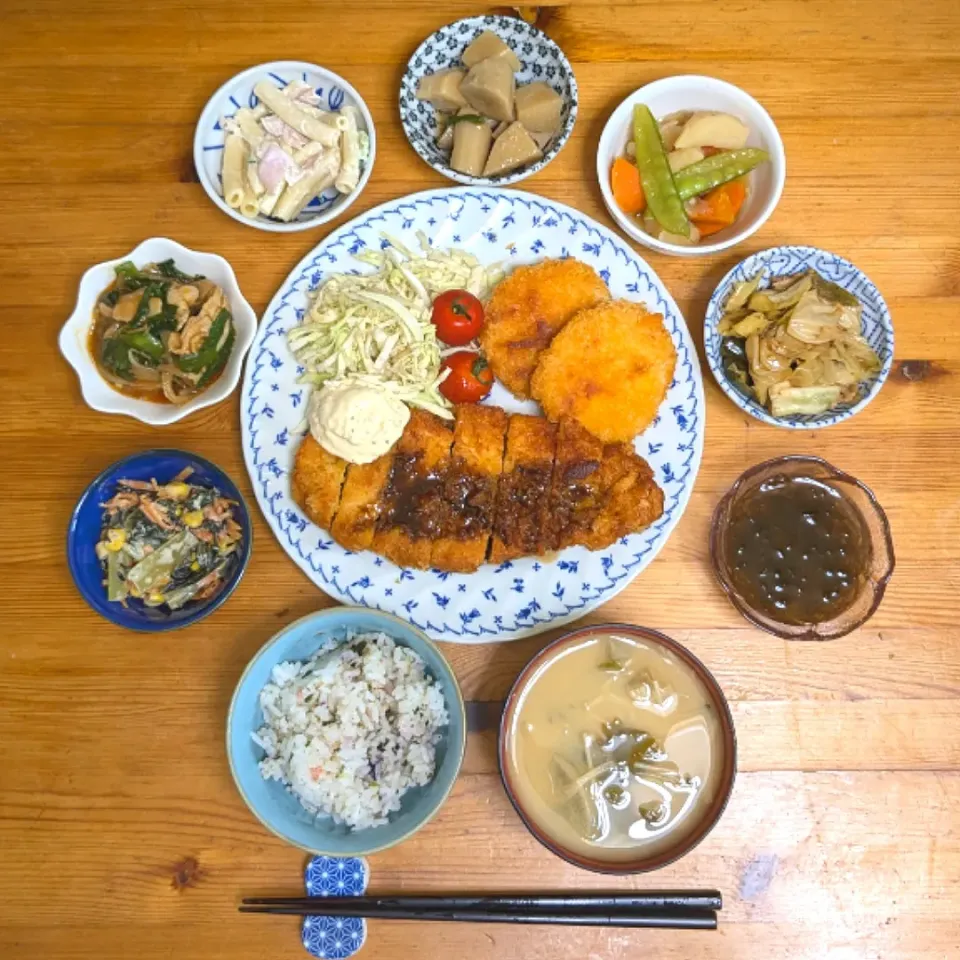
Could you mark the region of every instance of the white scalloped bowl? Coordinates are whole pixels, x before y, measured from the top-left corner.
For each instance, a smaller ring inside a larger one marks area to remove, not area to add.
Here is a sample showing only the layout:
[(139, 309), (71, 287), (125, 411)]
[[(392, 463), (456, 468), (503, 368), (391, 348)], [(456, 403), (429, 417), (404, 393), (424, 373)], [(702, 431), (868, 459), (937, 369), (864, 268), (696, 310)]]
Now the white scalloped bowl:
[[(354, 87), (335, 73), (317, 65), (302, 61), (273, 61), (252, 67), (238, 74), (221, 86), (208, 101), (198, 121), (194, 139), (194, 163), (201, 183), (208, 196), (224, 213), (244, 225), (268, 232), (289, 233), (306, 230), (327, 223), (347, 210), (361, 194), (370, 177), (375, 162), (376, 140), (373, 119), (363, 99)], [(223, 117), (232, 115), (243, 106), (254, 106), (259, 102), (253, 91), (256, 84), (265, 79), (284, 84), (297, 80), (311, 83), (318, 96), (325, 100), (326, 109), (336, 110), (345, 105), (355, 106), (362, 117), (362, 128), (370, 138), (368, 158), (361, 164), (361, 174), (356, 189), (344, 196), (331, 187), (310, 202), (292, 222), (284, 222), (261, 215), (254, 219), (245, 217), (226, 203), (222, 195), (221, 168), (225, 136), (220, 123)]]
[[(638, 243), (660, 252), (683, 257), (705, 256), (735, 246), (755, 233), (771, 216), (779, 201), (785, 184), (786, 162), (782, 140), (771, 117), (758, 101), (741, 89), (727, 82), (707, 76), (687, 75), (664, 78), (646, 85), (628, 96), (615, 110), (603, 129), (597, 152), (597, 174), (602, 195), (608, 211), (622, 231)], [(612, 163), (618, 156), (622, 156), (631, 137), (633, 108), (640, 103), (647, 105), (655, 117), (660, 118), (682, 110), (706, 110), (730, 113), (740, 118), (750, 129), (748, 146), (766, 149), (771, 159), (754, 170), (750, 176), (748, 197), (735, 223), (713, 235), (710, 241), (688, 246), (664, 242), (646, 232), (635, 218), (621, 211), (613, 197), (609, 182)]]
[[(232, 393), (239, 381), (244, 359), (253, 341), (257, 325), (257, 315), (243, 296), (232, 267), (225, 259), (215, 254), (195, 251), (167, 238), (149, 238), (126, 255), (90, 267), (82, 277), (75, 309), (62, 328), (59, 337), (60, 351), (78, 374), (84, 401), (93, 409), (106, 413), (127, 415), (151, 425), (166, 425), (180, 420), (192, 413), (220, 402)], [(234, 320), (236, 339), (228, 361), (220, 377), (207, 389), (183, 405), (155, 403), (127, 396), (112, 388), (101, 375), (89, 350), (89, 338), (97, 296), (115, 279), (114, 266), (129, 259), (138, 266), (173, 258), (178, 268), (188, 273), (202, 274), (223, 288)]]

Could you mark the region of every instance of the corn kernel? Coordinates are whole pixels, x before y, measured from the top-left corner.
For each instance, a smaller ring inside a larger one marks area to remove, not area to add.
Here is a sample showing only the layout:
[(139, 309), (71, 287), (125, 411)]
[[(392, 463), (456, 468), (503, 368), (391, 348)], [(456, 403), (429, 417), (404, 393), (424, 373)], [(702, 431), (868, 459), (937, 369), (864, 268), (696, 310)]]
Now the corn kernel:
[(189, 495), (190, 489), (188, 485), (180, 481), (176, 481), (168, 484), (163, 487), (163, 493), (166, 498), (177, 500), (183, 500)]
[(123, 547), (126, 542), (127, 537), (125, 529), (120, 528), (113, 528), (107, 531), (107, 540), (106, 549), (111, 552), (117, 552)]
[(194, 560), (190, 565), (191, 571), (196, 572), (200, 571), (200, 566), (198, 561)]
[(195, 528), (200, 526), (203, 521), (203, 512), (199, 510), (189, 511), (183, 515), (183, 521), (188, 528)]

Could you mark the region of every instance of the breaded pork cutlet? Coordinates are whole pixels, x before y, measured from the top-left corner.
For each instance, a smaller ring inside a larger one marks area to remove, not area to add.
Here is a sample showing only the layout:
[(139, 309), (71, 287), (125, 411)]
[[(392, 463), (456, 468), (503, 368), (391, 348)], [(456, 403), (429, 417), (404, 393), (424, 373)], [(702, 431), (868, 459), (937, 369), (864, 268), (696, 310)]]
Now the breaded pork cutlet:
[(394, 457), (391, 452), (368, 464), (351, 464), (347, 469), (338, 507), (330, 531), (335, 540), (348, 549), (357, 551), (372, 548), (377, 522), (382, 511), (381, 497), (387, 483)]
[(556, 440), (556, 426), (541, 417), (522, 415), (512, 415), (508, 426), (502, 473), (498, 487), (496, 512), (489, 558), (493, 564), (528, 555), (538, 555), (550, 549), (549, 516), (549, 498)]
[(582, 311), (572, 318), (541, 355), (531, 381), (531, 395), (539, 401), (548, 419), (559, 421), (564, 415), (573, 417), (595, 436), (608, 443), (631, 441), (652, 422), (672, 380), (676, 361), (676, 350), (660, 315), (650, 313), (638, 304), (627, 301), (612, 301)]
[(627, 444), (604, 444), (571, 418), (563, 418), (559, 424), (550, 500), (553, 547), (559, 549), (580, 544), (590, 549), (602, 549), (624, 536), (645, 528), (661, 516), (663, 511), (663, 491), (656, 485), (650, 466)]
[(609, 290), (596, 271), (582, 262), (569, 258), (557, 260), (546, 260), (531, 266), (520, 266), (496, 286), (485, 307), (484, 325), (480, 334), (480, 343), (495, 376), (517, 397), (530, 397), (530, 379), (541, 353), (574, 314), (610, 298)]
[(448, 422), (420, 409), (414, 409), (403, 434), (395, 446), (392, 466), (382, 498), (381, 509), (371, 549), (402, 567), (429, 568), (433, 543), (443, 533), (446, 510), (443, 489), (453, 441), (453, 430)]
[(597, 550), (648, 526), (663, 513), (663, 496), (647, 463), (627, 444), (604, 444), (571, 418), (563, 418), (558, 426), (541, 417), (508, 415), (498, 408), (469, 405), (457, 407), (455, 425), (423, 411), (414, 411), (403, 435), (390, 453), (367, 465), (349, 465), (324, 451), (311, 437), (305, 438), (294, 462), (292, 493), (309, 518), (327, 527), (337, 541), (350, 550), (371, 549), (403, 567), (430, 568), (465, 573), (477, 569), (487, 558), (493, 564), (579, 544)]
[(471, 572), (485, 561), (494, 520), (498, 482), (501, 474), (505, 440), (509, 419), (502, 409), (489, 406), (465, 404), (457, 407), (450, 467), (444, 482), (443, 498), (447, 508), (442, 537), (432, 544), (431, 565), (439, 569), (456, 572)]
[(347, 469), (346, 462), (327, 451), (308, 433), (297, 450), (291, 484), (291, 492), (294, 500), (312, 522), (325, 529), (330, 530), (340, 502), (341, 492)]

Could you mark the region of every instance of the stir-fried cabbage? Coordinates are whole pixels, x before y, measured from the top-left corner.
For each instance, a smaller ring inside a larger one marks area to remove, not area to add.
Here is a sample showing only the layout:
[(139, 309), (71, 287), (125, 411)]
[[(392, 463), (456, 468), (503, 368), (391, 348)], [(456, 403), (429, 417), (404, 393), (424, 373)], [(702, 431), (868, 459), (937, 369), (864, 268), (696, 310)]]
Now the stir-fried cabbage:
[(759, 289), (761, 274), (736, 286), (729, 299), (718, 329), (724, 339), (722, 351), (726, 373), (737, 386), (769, 408), (774, 416), (823, 413), (840, 404), (854, 402), (862, 382), (880, 370), (880, 360), (862, 335), (862, 306), (854, 295), (810, 270), (802, 275), (778, 278), (767, 289)]
[(288, 342), (299, 363), (306, 368), (300, 382), (319, 385), (332, 380), (355, 380), (388, 390), (404, 401), (450, 419), (450, 404), (437, 390), (445, 375), (440, 372), (442, 352), (431, 317), (433, 299), (444, 291), (463, 288), (483, 300), (502, 275), (500, 268), (486, 268), (472, 255), (454, 248), (446, 251), (433, 248), (423, 233), (417, 233), (422, 250), (417, 254), (386, 234), (387, 245), (383, 250), (358, 253), (357, 259), (376, 268), (374, 272), (363, 274), (342, 273), (330, 275), (318, 289), (304, 321), (288, 332)]

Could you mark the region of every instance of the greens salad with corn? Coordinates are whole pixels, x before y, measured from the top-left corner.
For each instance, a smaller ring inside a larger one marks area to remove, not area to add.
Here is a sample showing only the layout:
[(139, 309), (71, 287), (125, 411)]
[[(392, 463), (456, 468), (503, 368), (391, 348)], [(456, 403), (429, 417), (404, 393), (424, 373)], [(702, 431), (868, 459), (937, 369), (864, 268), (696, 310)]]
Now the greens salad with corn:
[(233, 513), (235, 502), (223, 497), (218, 489), (186, 482), (192, 472), (187, 468), (169, 483), (159, 484), (155, 481), (119, 480), (116, 494), (105, 504), (100, 540), (96, 546), (96, 553), (104, 570), (108, 600), (123, 603), (134, 597), (150, 607), (165, 605), (174, 611), (189, 602), (209, 599), (221, 589), (237, 563), (243, 532)]

